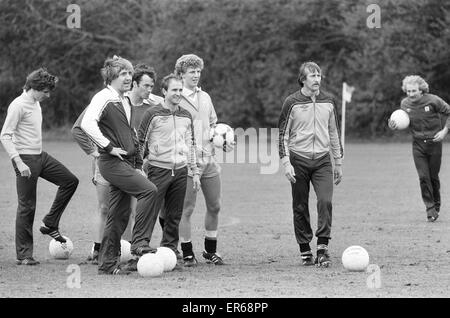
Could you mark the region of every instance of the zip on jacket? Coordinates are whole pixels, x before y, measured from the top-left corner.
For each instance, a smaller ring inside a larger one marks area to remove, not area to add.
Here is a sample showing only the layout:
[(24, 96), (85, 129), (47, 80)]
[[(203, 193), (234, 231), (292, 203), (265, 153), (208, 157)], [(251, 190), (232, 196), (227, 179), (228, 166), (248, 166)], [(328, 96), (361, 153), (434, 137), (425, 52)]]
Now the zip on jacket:
[(310, 159), (316, 159), (325, 155), (331, 151), (334, 159), (337, 164), (342, 164), (343, 150), (340, 140), (337, 115), (334, 99), (329, 96), (321, 92), (316, 96), (315, 102), (309, 97), (302, 94), (300, 90), (287, 97), (283, 105), (278, 124), (279, 130), (279, 155), (283, 164), (289, 161), (289, 150), (303, 157)]
[[(101, 156), (113, 156), (109, 154), (113, 147), (120, 148), (126, 151), (127, 155), (122, 155), (123, 159), (132, 166), (137, 169), (141, 169), (143, 163), (136, 132), (132, 124), (133, 113), (133, 109), (126, 98), (121, 99), (117, 91), (109, 85), (95, 95), (86, 109), (80, 124), (81, 128), (97, 147)], [(130, 107), (130, 119), (128, 119), (124, 107)]]
[(193, 133), (193, 125), (192, 118), (189, 112), (183, 108), (179, 107), (173, 112), (169, 109), (159, 105), (147, 110), (142, 119), (138, 132), (139, 143), (142, 145), (143, 156), (151, 165), (171, 170), (173, 175), (175, 170), (182, 168), (188, 165), (188, 167), (194, 174), (198, 174), (197, 162), (195, 151), (195, 141)]

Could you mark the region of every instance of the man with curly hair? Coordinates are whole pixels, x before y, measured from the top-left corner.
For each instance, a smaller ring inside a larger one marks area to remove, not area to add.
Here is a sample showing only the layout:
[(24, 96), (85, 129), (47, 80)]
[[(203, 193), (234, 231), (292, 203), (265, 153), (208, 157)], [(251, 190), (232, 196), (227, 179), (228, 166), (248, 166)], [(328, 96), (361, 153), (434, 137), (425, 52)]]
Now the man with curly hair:
[[(217, 121), (217, 117), (214, 106), (208, 93), (199, 88), (199, 83), (204, 64), (203, 60), (195, 54), (188, 54), (180, 57), (176, 62), (175, 69), (175, 73), (181, 77), (183, 81), (183, 90), (180, 105), (191, 113), (194, 124), (194, 132), (197, 151), (197, 164), (199, 168), (201, 187), (206, 204), (204, 250), (202, 254), (208, 263), (219, 265), (223, 265), (224, 263), (221, 256), (217, 252), (217, 240), (219, 213), (221, 206), (221, 169), (214, 157), (214, 148), (210, 140), (210, 129), (216, 125)], [(191, 216), (195, 208), (197, 193), (194, 188), (192, 173), (188, 177), (186, 193), (181, 221), (179, 226), (181, 247), (183, 256), (183, 261), (185, 266), (193, 266), (197, 265), (197, 260), (193, 251), (193, 247), (191, 239)], [(232, 151), (232, 146), (225, 150)]]
[[(438, 219), (441, 204), (439, 170), (440, 171), (442, 152), (442, 142), (448, 132), (450, 125), (450, 106), (440, 97), (429, 93), (429, 85), (423, 78), (417, 75), (409, 75), (404, 78), (402, 82), (402, 90), (408, 96), (401, 101), (400, 108), (408, 113), (410, 120), (410, 130), (413, 137), (412, 146), (413, 158), (419, 178), (422, 198), (426, 208), (427, 220), (432, 223)], [(389, 129), (396, 130), (398, 128), (395, 122), (389, 119), (388, 123)]]
[(59, 223), (62, 215), (77, 188), (79, 181), (65, 166), (42, 149), (42, 114), (40, 102), (50, 97), (50, 92), (55, 89), (58, 78), (52, 75), (43, 67), (30, 73), (27, 77), (23, 93), (9, 105), (6, 118), (0, 136), (1, 141), (12, 162), (16, 175), (16, 186), (18, 198), (18, 206), (16, 218), (16, 232), (15, 237), (16, 245), (17, 265), (35, 265), (40, 263), (33, 258), (33, 227), (36, 205), (36, 195), (38, 178), (40, 177), (58, 186), (58, 191), (49, 212), (42, 221), (40, 232), (50, 236), (63, 244), (67, 240), (59, 233)]

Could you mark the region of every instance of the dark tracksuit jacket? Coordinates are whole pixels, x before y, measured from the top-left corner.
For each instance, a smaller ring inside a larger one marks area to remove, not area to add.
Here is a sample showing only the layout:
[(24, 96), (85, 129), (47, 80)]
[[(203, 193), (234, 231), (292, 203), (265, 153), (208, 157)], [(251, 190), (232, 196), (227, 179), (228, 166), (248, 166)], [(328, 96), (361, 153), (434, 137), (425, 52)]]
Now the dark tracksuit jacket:
[[(107, 217), (104, 234), (99, 253), (99, 272), (106, 273), (112, 273), (117, 267), (120, 255), (120, 239), (128, 223), (130, 212), (130, 196), (134, 196), (138, 199), (131, 245), (131, 252), (135, 254), (137, 247), (148, 246), (149, 240), (147, 235), (152, 218), (158, 213), (155, 207), (157, 192), (157, 187), (135, 169), (142, 169), (142, 157), (136, 131), (132, 124), (134, 115), (133, 108), (126, 97), (120, 98), (119, 94), (109, 85), (95, 95), (88, 106), (81, 122), (81, 128), (97, 146), (100, 154), (99, 163), (100, 174), (110, 183), (110, 209)], [(128, 153), (122, 156), (124, 160), (110, 154), (113, 147), (119, 147)]]
[(97, 150), (96, 146), (83, 130), (81, 128), (81, 122), (83, 118), (87, 108), (79, 115), (79, 116), (72, 127), (71, 131), (73, 136), (75, 140), (83, 151), (88, 155), (90, 155)]
[[(143, 145), (144, 157), (149, 162), (148, 175), (149, 180), (157, 186), (158, 190), (157, 207), (158, 211), (164, 201), (163, 213), (164, 222), (161, 246), (169, 247), (176, 252), (179, 239), (178, 229), (182, 214), (186, 190), (188, 167), (192, 174), (199, 174), (196, 162), (196, 151), (192, 116), (188, 111), (178, 106), (173, 112), (164, 106), (158, 105), (147, 110), (144, 115), (138, 131), (139, 143)], [(149, 236), (151, 236), (156, 219), (155, 214), (150, 230)]]
[(295, 171), (296, 183), (291, 183), (293, 200), (294, 226), (296, 237), (298, 244), (308, 244), (312, 239), (313, 235), (310, 224), (308, 201), (310, 185), (312, 183), (316, 192), (317, 198), (318, 226), (316, 233), (318, 239), (323, 238), (326, 244), (330, 238), (332, 214), (333, 172), (329, 154), (330, 149), (336, 164), (342, 164), (343, 150), (340, 141), (336, 108), (336, 104), (331, 97), (321, 92), (316, 97), (315, 101), (304, 95), (299, 90), (287, 97), (283, 105), (279, 120), (279, 154), (283, 165), (291, 163)]
[(441, 204), (439, 172), (440, 171), (442, 152), (442, 142), (433, 142), (434, 135), (446, 126), (450, 128), (450, 106), (438, 96), (426, 93), (419, 99), (414, 101), (407, 97), (401, 101), (401, 108), (408, 113), (410, 120), (410, 124), (409, 128), (413, 137), (412, 148), (414, 161), (419, 177), (422, 198), (428, 212), (435, 210), (439, 212)]

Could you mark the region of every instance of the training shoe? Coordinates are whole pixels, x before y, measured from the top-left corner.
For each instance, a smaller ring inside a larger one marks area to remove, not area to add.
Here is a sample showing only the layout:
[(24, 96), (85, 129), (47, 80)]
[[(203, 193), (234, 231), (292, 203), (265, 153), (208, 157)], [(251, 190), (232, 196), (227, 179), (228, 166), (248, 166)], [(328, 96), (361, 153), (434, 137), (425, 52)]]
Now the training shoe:
[(135, 250), (130, 253), (135, 256), (139, 256), (139, 257), (145, 254), (150, 253), (156, 253), (157, 249), (153, 248), (149, 246), (141, 246), (139, 247)]
[(40, 228), (40, 232), (45, 235), (48, 235), (55, 239), (55, 240), (60, 242), (62, 243), (66, 243), (66, 239), (61, 235), (58, 229), (59, 228), (52, 227), (48, 227), (44, 225), (43, 224)]
[(98, 263), (99, 251), (95, 250), (87, 257), (86, 261), (89, 262), (94, 265), (98, 265)]
[(314, 258), (312, 252), (310, 251), (305, 252), (301, 253), (302, 265), (305, 266), (311, 266), (315, 264)]
[(20, 260), (16, 260), (16, 264), (19, 265), (36, 265), (40, 264), (40, 262), (36, 260), (32, 257), (30, 257)]
[(183, 265), (186, 267), (192, 267), (197, 265), (198, 263), (194, 255), (190, 255), (183, 257)]
[(128, 271), (137, 271), (137, 264), (139, 259), (131, 259), (126, 262), (126, 263), (119, 266), (120, 268), (120, 269)]
[(116, 268), (109, 274), (114, 275), (128, 275), (132, 273), (131, 271), (125, 270), (118, 267)]
[(177, 260), (179, 260), (183, 259), (182, 255), (177, 249), (175, 252)]
[(207, 263), (218, 265), (223, 265), (225, 264), (222, 259), (220, 255), (216, 253), (209, 253), (205, 251), (204, 250), (202, 256), (206, 259)]
[(438, 219), (439, 215), (437, 211), (438, 210), (433, 209), (429, 209), (431, 210), (427, 211), (427, 218), (428, 222), (434, 222)]
[(324, 252), (318, 253), (315, 262), (316, 266), (321, 267), (329, 267), (331, 264), (331, 260), (328, 251), (325, 250)]

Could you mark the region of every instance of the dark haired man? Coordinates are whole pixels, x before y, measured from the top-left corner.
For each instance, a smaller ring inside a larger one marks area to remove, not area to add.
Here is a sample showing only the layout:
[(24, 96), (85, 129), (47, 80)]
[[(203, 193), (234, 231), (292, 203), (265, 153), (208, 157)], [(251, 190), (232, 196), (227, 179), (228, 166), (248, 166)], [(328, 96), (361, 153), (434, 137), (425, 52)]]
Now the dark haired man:
[[(339, 138), (336, 110), (336, 104), (332, 98), (320, 91), (321, 77), (321, 68), (315, 62), (306, 62), (301, 65), (298, 78), (301, 89), (287, 97), (283, 105), (279, 121), (279, 154), (285, 170), (285, 175), (291, 184), (293, 201), (294, 227), (296, 239), (300, 249), (303, 266), (311, 265), (315, 263), (319, 266), (328, 267), (331, 263), (328, 251), (328, 243), (330, 238), (332, 219), (333, 176), (335, 184), (341, 182), (343, 150)], [(308, 203), (309, 199), (310, 183), (312, 183), (317, 196), (318, 228), (316, 232), (317, 242), (317, 252), (315, 261), (309, 244), (314, 236), (311, 227)], [(333, 170), (330, 154), (330, 147), (334, 160), (335, 166)]]
[(67, 240), (59, 233), (59, 224), (61, 216), (77, 188), (79, 181), (64, 165), (42, 150), (42, 114), (40, 102), (50, 97), (50, 92), (54, 90), (58, 79), (43, 68), (31, 72), (27, 77), (23, 93), (9, 104), (6, 118), (0, 136), (1, 141), (12, 162), (16, 175), (16, 186), (18, 198), (18, 206), (16, 220), (16, 233), (15, 237), (17, 261), (17, 265), (35, 265), (40, 263), (33, 258), (33, 227), (36, 205), (36, 198), (37, 182), (40, 177), (58, 186), (58, 191), (49, 212), (42, 221), (40, 232), (50, 236), (63, 244)]
[[(134, 128), (138, 130), (142, 119), (145, 112), (150, 108), (157, 105), (164, 105), (164, 100), (162, 97), (152, 94), (152, 91), (157, 79), (157, 74), (153, 68), (145, 64), (137, 64), (134, 68), (134, 73), (132, 79), (132, 89), (124, 95), (128, 98), (133, 110), (133, 114), (132, 123)], [(132, 228), (134, 224), (137, 202), (135, 197), (131, 197), (131, 212), (129, 222), (123, 236), (124, 239), (131, 241), (132, 233)], [(142, 169), (146, 172), (147, 165), (145, 163)]]

